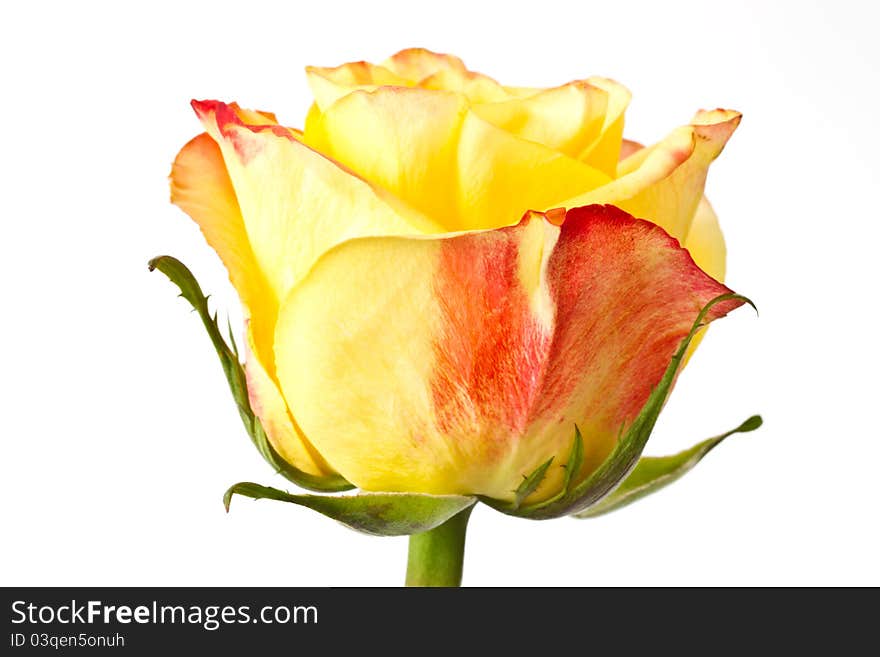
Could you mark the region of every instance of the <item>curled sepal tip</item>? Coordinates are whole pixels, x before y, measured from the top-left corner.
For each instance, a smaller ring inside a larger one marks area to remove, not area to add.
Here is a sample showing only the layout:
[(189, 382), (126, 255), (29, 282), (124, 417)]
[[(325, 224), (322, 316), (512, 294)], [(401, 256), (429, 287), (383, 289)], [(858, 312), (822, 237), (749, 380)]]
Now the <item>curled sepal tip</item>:
[(307, 489), (323, 492), (335, 492), (353, 489), (352, 485), (339, 475), (317, 476), (302, 471), (283, 460), (269, 442), (261, 423), (253, 411), (248, 396), (246, 377), (230, 327), (229, 332), (230, 346), (224, 338), (219, 326), (216, 313), (212, 316), (208, 307), (208, 300), (191, 271), (181, 262), (174, 257), (165, 255), (154, 258), (148, 262), (149, 271), (160, 270), (180, 289), (180, 296), (187, 300), (200, 317), (218, 356), (243, 423), (255, 447), (274, 470), (297, 485)]
[(437, 527), (476, 502), (474, 497), (455, 495), (434, 495), (411, 493), (363, 493), (343, 496), (299, 495), (249, 482), (241, 482), (230, 487), (224, 495), (224, 504), (228, 512), (232, 496), (236, 494), (258, 499), (271, 499), (304, 506), (336, 520), (350, 528), (370, 535), (387, 536), (411, 535), (428, 531)]
[(574, 516), (578, 518), (591, 518), (606, 514), (624, 507), (644, 497), (660, 490), (679, 479), (696, 466), (706, 454), (732, 434), (754, 431), (762, 425), (762, 419), (758, 414), (749, 418), (738, 427), (718, 436), (706, 440), (677, 454), (660, 457), (642, 457), (633, 470), (620, 486), (599, 502)]

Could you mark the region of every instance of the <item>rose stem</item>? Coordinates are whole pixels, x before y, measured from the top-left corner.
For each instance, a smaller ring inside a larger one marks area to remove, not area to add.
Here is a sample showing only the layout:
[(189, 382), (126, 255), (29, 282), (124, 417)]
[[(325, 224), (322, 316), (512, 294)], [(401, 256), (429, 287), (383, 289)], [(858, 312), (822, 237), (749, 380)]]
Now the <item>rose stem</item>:
[(465, 509), (442, 524), (426, 532), (411, 535), (409, 541), (408, 560), (406, 578), (406, 585), (412, 587), (457, 587), (461, 584), (467, 523), (474, 506)]

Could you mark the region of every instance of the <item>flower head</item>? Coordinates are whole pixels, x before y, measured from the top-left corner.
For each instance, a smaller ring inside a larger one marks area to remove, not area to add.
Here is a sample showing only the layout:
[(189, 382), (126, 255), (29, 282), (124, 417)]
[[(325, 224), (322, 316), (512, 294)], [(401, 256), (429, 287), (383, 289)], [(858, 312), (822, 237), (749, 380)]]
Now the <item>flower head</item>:
[[(614, 81), (593, 77), (546, 89), (510, 88), (469, 70), (457, 58), (411, 48), (376, 66), (364, 62), (306, 70), (315, 99), (302, 131), (280, 125), (273, 115), (215, 101), (192, 102), (205, 131), (183, 147), (172, 169), (172, 200), (194, 219), (225, 264), (247, 313), (247, 386), (251, 404), (277, 454), (298, 469), (316, 477), (339, 475), (365, 490), (477, 495), (512, 501), (522, 479), (551, 458), (564, 465), (578, 427), (582, 442), (577, 472), (548, 468), (527, 495), (538, 503), (596, 472), (638, 417), (700, 311), (710, 300), (731, 291), (723, 285), (724, 245), (715, 215), (702, 197), (707, 171), (740, 121), (739, 113), (723, 110), (703, 111), (653, 146), (640, 148), (621, 138), (629, 93)], [(722, 316), (742, 302), (732, 298), (712, 307), (705, 321)]]

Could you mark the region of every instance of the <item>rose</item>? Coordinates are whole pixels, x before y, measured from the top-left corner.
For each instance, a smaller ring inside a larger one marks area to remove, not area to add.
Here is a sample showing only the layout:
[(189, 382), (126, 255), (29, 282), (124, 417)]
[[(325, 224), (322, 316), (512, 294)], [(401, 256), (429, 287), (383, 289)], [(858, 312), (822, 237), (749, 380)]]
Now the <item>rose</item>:
[(678, 479), (726, 436), (760, 427), (760, 416), (674, 456), (638, 459), (677, 374), (704, 325), (746, 301), (723, 286), (724, 247), (716, 217), (702, 196), (707, 170), (739, 122), (739, 114), (725, 110), (699, 111), (693, 121), (647, 149), (621, 139), (628, 92), (610, 80), (592, 78), (549, 89), (512, 88), (467, 70), (458, 58), (407, 49), (378, 67), (362, 62), (331, 69), (307, 69), (315, 100), (302, 131), (280, 125), (273, 115), (215, 101), (192, 102), (206, 130), (183, 148), (172, 169), (172, 200), (194, 218), (226, 266), (245, 308), (247, 348), (243, 370), (237, 349), (227, 344), (198, 284), (183, 264), (165, 255), (150, 262), (169, 276), (200, 315), (217, 351), (245, 425), (261, 454), (283, 475), (301, 486), (327, 492), (359, 486), (367, 493), (345, 496), (301, 495), (242, 481), (225, 493), (265, 497), (307, 506), (366, 533), (410, 536), (407, 584), (454, 585), (460, 583), (465, 527), (477, 498), (508, 514), (534, 518), (599, 515), (621, 507)]
[[(362, 62), (331, 69), (307, 69), (315, 100), (302, 132), (279, 124), (273, 115), (215, 101), (192, 102), (206, 130), (181, 149), (172, 169), (172, 200), (194, 219), (225, 264), (247, 314), (246, 374), (250, 402), (277, 454), (300, 471), (319, 478), (340, 475), (364, 490), (476, 495), (511, 501), (522, 480), (552, 458), (565, 464), (577, 426), (582, 437), (577, 472), (545, 468), (527, 495), (540, 502), (596, 471), (643, 408), (702, 306), (729, 289), (711, 277), (724, 275), (724, 246), (715, 216), (702, 198), (707, 169), (739, 122), (738, 112), (704, 111), (652, 147), (636, 150), (621, 138), (628, 91), (610, 80), (591, 78), (544, 90), (507, 87), (465, 68), (458, 58), (406, 49), (378, 67)], [(741, 303), (731, 299), (710, 309), (708, 322)]]

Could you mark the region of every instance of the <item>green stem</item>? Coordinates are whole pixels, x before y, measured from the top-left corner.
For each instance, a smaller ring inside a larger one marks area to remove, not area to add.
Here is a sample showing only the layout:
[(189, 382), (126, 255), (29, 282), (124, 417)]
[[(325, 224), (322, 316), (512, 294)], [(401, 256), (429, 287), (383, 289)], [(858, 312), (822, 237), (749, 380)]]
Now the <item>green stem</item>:
[(467, 523), (474, 506), (470, 506), (434, 529), (410, 536), (406, 580), (406, 585), (412, 587), (458, 587), (461, 583)]

